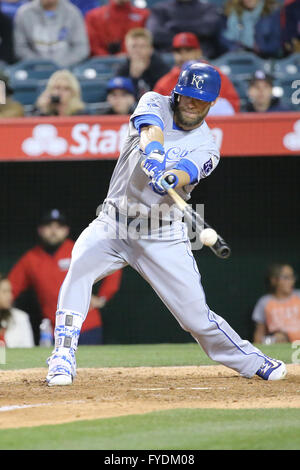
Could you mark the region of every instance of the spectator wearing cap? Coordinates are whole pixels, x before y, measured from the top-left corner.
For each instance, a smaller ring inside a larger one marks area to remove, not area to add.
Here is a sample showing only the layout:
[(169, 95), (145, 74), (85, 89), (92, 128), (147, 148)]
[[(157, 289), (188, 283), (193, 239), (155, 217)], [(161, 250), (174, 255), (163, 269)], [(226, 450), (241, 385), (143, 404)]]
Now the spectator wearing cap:
[[(59, 209), (53, 209), (42, 216), (37, 228), (38, 244), (24, 254), (7, 275), (11, 283), (15, 301), (25, 291), (30, 288), (34, 290), (40, 307), (41, 317), (50, 319), (53, 327), (55, 326), (55, 316), (59, 291), (68, 270), (71, 260), (71, 253), (75, 242), (69, 238), (70, 228), (65, 216)], [(103, 280), (98, 291), (97, 295), (92, 295), (90, 309), (83, 325), (81, 344), (102, 344), (102, 319), (99, 311), (114, 295), (119, 289), (121, 278), (121, 271), (117, 271)]]
[[(203, 55), (202, 49), (197, 36), (192, 33), (186, 32), (175, 35), (172, 43), (175, 65), (168, 73), (158, 80), (153, 89), (154, 91), (163, 95), (170, 95), (177, 82), (181, 70), (185, 63), (192, 61), (207, 62)], [(240, 98), (231, 81), (227, 76), (218, 69), (221, 76), (221, 85), (220, 98), (227, 101), (230, 105), (230, 108), (235, 112), (239, 112), (240, 108)], [(212, 109), (218, 105), (217, 104), (210, 110), (216, 112), (216, 110)]]
[(168, 72), (170, 68), (161, 58), (158, 53), (154, 51), (152, 35), (146, 28), (136, 28), (131, 30), (126, 34), (125, 41), (127, 56), (128, 56), (126, 62), (119, 67), (117, 71), (117, 75), (131, 78), (136, 89), (137, 97), (139, 98), (146, 92), (152, 90), (158, 79)]
[(222, 51), (220, 40), (220, 31), (222, 23), (222, 15), (218, 8), (211, 3), (204, 2), (197, 0), (168, 0), (157, 3), (151, 8), (151, 12), (146, 27), (152, 32), (154, 40), (154, 46), (156, 50), (168, 52), (171, 49), (173, 37), (178, 33), (188, 31), (193, 33), (197, 36), (201, 43), (204, 55), (210, 59), (218, 56)]
[(125, 53), (125, 45), (124, 40), (126, 35), (129, 30), (140, 27), (144, 27), (149, 14), (149, 10), (145, 8), (138, 8), (133, 5), (130, 0), (109, 0), (107, 4), (91, 10), (85, 15), (85, 20), (88, 33), (91, 51), (91, 56), (99, 56)]
[(115, 77), (108, 81), (107, 88), (107, 99), (108, 109), (102, 114), (113, 115), (128, 115), (132, 114), (137, 104), (135, 92), (135, 88), (131, 79), (126, 77)]
[(14, 24), (14, 33), (15, 53), (18, 60), (37, 59), (50, 59), (62, 67), (70, 67), (82, 61), (88, 57), (90, 52), (88, 38), (82, 14), (77, 7), (73, 5), (67, 0), (33, 0), (19, 8), (16, 14)]
[(0, 10), (0, 61), (4, 62), (8, 64), (12, 64), (15, 60), (14, 54), (13, 37), (13, 24), (11, 18), (5, 14)]
[(224, 52), (238, 50), (250, 51), (266, 58), (279, 56), (281, 51), (280, 46), (280, 9), (277, 0), (230, 0), (225, 3), (222, 31), (221, 35)]
[(255, 73), (250, 81), (248, 89), (248, 102), (246, 106), (246, 112), (275, 112), (290, 111), (286, 106), (282, 104), (279, 98), (273, 96), (273, 82), (272, 77), (268, 75), (263, 71), (255, 71)]
[(3, 83), (3, 86), (1, 88), (1, 93), (3, 92), (5, 100), (5, 104), (0, 104), (0, 118), (10, 118), (23, 117), (25, 114), (22, 104), (17, 101), (13, 99), (13, 90), (10, 84), (9, 79), (4, 73), (0, 71), (0, 79)]
[(282, 45), (284, 53), (288, 55), (295, 53), (300, 53), (300, 0), (285, 0), (280, 13), (281, 29), (281, 37)]

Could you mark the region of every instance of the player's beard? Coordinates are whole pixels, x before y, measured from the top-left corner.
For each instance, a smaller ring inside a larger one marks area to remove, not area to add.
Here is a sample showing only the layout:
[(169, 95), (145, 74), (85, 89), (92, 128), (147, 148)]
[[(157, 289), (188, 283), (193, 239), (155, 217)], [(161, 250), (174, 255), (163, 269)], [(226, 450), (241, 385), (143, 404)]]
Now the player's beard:
[(180, 127), (186, 130), (191, 130), (197, 127), (199, 127), (207, 115), (210, 109), (210, 105), (208, 105), (207, 109), (200, 114), (197, 115), (194, 119), (190, 118), (185, 118), (181, 110), (178, 105), (175, 108), (174, 113), (175, 123)]

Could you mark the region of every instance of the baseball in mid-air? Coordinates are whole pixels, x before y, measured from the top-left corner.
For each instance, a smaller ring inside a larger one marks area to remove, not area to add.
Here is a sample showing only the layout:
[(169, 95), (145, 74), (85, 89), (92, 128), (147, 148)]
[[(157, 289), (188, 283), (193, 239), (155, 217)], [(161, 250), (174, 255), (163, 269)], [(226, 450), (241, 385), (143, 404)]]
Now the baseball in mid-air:
[(217, 233), (214, 229), (210, 228), (207, 228), (203, 230), (200, 235), (200, 241), (206, 246), (213, 246), (216, 242), (218, 237)]

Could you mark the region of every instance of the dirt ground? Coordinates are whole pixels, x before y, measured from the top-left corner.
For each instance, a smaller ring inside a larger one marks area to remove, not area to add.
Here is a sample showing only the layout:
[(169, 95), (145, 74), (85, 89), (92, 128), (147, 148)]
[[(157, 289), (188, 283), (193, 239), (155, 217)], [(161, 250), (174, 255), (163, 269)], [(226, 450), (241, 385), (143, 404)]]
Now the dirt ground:
[(288, 365), (288, 374), (284, 380), (276, 382), (263, 381), (257, 377), (245, 380), (233, 371), (222, 366), (158, 367), (80, 369), (72, 386), (64, 387), (48, 387), (45, 382), (46, 369), (34, 369), (14, 371), (0, 371), (0, 429), (33, 426), (69, 422), (78, 420), (104, 418), (162, 410), (180, 408), (220, 408), (225, 409), (291, 407), (300, 407), (300, 365)]

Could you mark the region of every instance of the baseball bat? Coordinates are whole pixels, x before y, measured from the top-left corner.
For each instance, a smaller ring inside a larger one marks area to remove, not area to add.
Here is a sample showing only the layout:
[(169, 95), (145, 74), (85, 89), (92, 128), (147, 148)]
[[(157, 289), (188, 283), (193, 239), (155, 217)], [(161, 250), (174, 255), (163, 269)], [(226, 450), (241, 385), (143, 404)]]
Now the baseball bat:
[[(184, 214), (185, 220), (191, 225), (194, 232), (199, 233), (205, 228), (212, 228), (208, 223), (204, 221), (198, 213), (185, 201), (181, 197), (173, 188), (171, 188), (167, 180), (165, 178), (162, 182), (162, 184), (165, 189), (172, 198), (180, 210), (182, 210)], [(224, 259), (228, 258), (231, 254), (231, 249), (221, 236), (218, 233), (218, 238), (215, 244), (209, 247), (214, 253), (217, 257)]]

